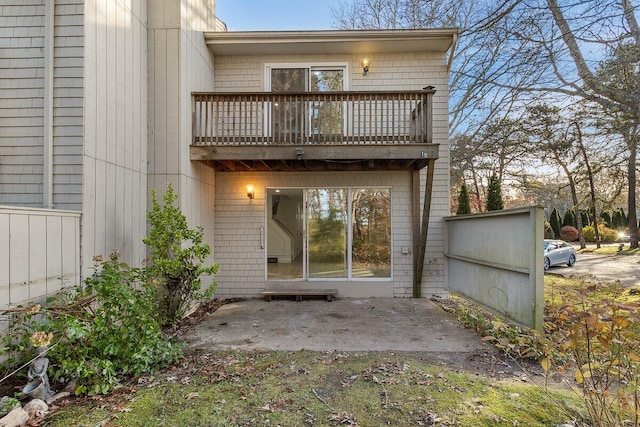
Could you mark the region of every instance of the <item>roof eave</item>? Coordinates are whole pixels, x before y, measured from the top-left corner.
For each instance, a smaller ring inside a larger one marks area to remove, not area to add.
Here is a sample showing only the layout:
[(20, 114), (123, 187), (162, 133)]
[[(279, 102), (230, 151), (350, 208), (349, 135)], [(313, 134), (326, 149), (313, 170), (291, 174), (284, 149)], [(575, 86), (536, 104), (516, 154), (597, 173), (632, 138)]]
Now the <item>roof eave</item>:
[(229, 56), (263, 54), (267, 51), (271, 54), (306, 54), (351, 53), (359, 54), (366, 53), (409, 52), (447, 52), (452, 45), (459, 31), (454, 28), (440, 28), (436, 29), (406, 30), (339, 30), (317, 31), (252, 31), (230, 32), (204, 32), (205, 41), (214, 55)]

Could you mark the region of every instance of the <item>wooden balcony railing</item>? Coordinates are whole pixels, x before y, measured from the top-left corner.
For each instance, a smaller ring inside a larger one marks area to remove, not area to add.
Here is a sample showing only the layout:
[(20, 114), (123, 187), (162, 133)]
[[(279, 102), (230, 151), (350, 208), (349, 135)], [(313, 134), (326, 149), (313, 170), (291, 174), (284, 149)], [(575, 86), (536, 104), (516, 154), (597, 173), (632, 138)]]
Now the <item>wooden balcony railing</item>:
[(433, 90), (414, 91), (291, 93), (192, 93), (192, 145), (208, 146), (235, 145), (292, 144), (298, 145), (315, 144), (389, 144), (432, 143), (432, 108)]

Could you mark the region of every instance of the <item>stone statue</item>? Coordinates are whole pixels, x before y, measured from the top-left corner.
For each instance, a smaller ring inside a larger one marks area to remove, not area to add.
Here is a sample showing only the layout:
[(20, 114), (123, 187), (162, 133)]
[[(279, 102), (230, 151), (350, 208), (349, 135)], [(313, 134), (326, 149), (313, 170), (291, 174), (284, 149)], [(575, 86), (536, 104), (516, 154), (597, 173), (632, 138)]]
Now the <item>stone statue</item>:
[(49, 362), (49, 358), (37, 357), (31, 364), (27, 373), (27, 376), (29, 381), (21, 391), (35, 399), (46, 400), (54, 394), (53, 390), (51, 390), (47, 372)]

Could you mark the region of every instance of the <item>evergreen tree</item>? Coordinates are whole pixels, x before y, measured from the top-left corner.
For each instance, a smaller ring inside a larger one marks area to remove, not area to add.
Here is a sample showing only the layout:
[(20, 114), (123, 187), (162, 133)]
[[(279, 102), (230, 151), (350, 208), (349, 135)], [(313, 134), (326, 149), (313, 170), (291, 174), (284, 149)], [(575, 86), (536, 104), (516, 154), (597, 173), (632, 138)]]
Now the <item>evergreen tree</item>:
[(612, 221), (612, 228), (616, 228), (616, 229), (621, 227), (621, 222), (620, 211), (619, 209), (615, 209), (612, 214), (611, 223)]
[(547, 239), (554, 239), (555, 237), (555, 235), (553, 229), (552, 229), (550, 224), (545, 218), (544, 223), (544, 238)]
[(555, 206), (551, 213), (549, 221), (550, 224), (555, 236), (559, 239), (560, 233), (560, 229), (562, 228), (561, 219), (557, 209)]
[(587, 226), (587, 225), (591, 224), (591, 220), (588, 214), (588, 211), (582, 210), (581, 209), (580, 213), (582, 221), (583, 226)]
[(501, 190), (501, 185), (498, 179), (495, 174), (491, 176), (488, 189), (486, 208), (487, 211), (501, 210), (504, 209), (504, 204), (502, 199)]
[(611, 228), (612, 228), (612, 222), (611, 217), (609, 213), (605, 211), (602, 211), (600, 215), (600, 217), (606, 226), (606, 227)]
[(571, 226), (575, 228), (577, 228), (577, 224), (575, 216), (572, 209), (566, 211), (564, 216), (563, 219), (562, 225), (565, 226)]
[(467, 189), (466, 184), (463, 183), (461, 186), (458, 199), (458, 207), (456, 213), (457, 215), (466, 214), (470, 214), (471, 212), (469, 198)]

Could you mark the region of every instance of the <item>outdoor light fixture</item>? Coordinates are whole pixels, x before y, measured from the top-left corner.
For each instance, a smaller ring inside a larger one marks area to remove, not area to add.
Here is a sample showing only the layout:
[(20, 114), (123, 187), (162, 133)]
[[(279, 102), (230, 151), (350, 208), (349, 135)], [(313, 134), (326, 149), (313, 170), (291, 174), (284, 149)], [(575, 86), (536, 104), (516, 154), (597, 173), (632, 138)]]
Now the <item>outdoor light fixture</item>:
[(246, 187), (247, 197), (252, 200), (253, 200), (255, 196), (254, 192), (254, 188), (253, 185), (247, 185)]
[(363, 76), (365, 76), (368, 74), (370, 65), (371, 65), (371, 62), (369, 58), (363, 58), (360, 64), (363, 70)]
[(303, 149), (301, 148), (295, 148), (296, 159), (298, 160), (302, 160), (303, 153)]

